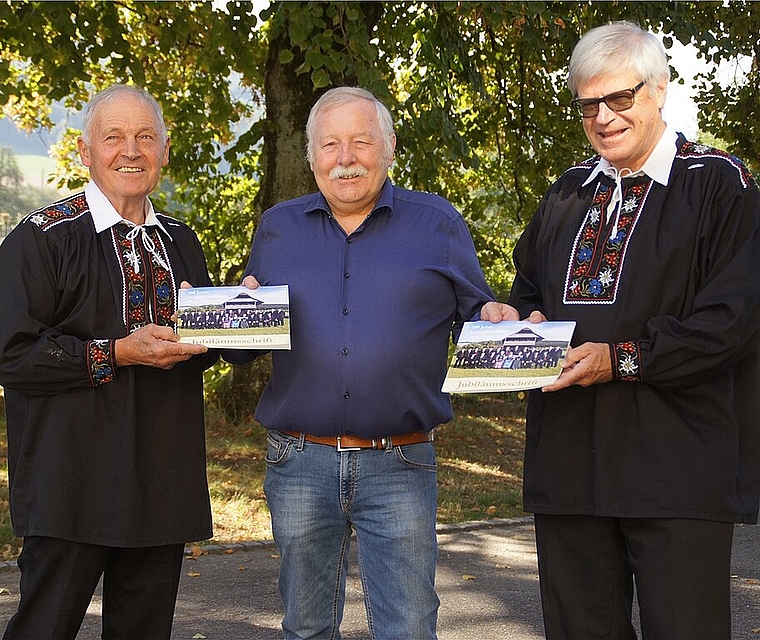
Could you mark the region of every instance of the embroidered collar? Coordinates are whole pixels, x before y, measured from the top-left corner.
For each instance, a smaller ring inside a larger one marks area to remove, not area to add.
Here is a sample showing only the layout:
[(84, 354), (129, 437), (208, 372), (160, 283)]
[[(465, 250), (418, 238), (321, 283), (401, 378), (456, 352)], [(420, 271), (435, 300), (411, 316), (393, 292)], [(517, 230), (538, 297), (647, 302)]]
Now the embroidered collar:
[[(94, 182), (90, 181), (85, 188), (85, 195), (97, 233), (101, 232), (112, 227), (117, 224), (126, 222), (131, 226), (134, 224), (124, 219), (115, 209), (111, 203)], [(171, 240), (171, 236), (161, 223), (157, 216), (150, 199), (146, 197), (146, 207), (147, 211), (144, 226), (156, 226), (163, 232), (165, 236)]]
[[(669, 177), (677, 151), (678, 132), (666, 125), (666, 129), (652, 152), (640, 170), (624, 177), (631, 177), (645, 174), (663, 186), (667, 186), (669, 182)], [(601, 173), (613, 166), (605, 158), (601, 157), (585, 181), (582, 186), (588, 185)]]

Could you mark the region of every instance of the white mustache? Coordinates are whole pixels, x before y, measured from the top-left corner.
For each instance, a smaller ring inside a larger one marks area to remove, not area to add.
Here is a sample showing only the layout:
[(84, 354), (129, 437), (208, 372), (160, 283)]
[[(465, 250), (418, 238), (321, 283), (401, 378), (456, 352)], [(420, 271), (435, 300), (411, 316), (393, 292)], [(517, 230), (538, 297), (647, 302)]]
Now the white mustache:
[(336, 180), (342, 178), (347, 178), (364, 177), (368, 175), (368, 170), (364, 167), (360, 165), (356, 165), (348, 167), (342, 166), (337, 166), (332, 169), (329, 174), (330, 180)]

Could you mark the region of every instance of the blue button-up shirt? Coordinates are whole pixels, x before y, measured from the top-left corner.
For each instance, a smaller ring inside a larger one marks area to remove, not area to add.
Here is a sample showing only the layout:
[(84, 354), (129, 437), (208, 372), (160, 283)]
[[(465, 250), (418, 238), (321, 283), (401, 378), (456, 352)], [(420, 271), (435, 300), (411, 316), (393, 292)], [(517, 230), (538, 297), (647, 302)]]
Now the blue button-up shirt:
[(326, 200), (319, 192), (282, 203), (266, 211), (256, 232), (246, 274), (253, 274), (262, 285), (290, 285), (291, 351), (273, 351), (273, 374), (260, 399), (255, 416), (266, 428), (322, 435), (354, 434), (369, 438), (430, 429), (453, 418), (449, 397), (440, 391), (447, 367), (449, 338), (453, 324), (478, 317), (481, 306), (494, 298), (479, 265), (471, 237), (462, 216), (447, 201), (436, 195), (397, 188), (388, 179), (370, 216), (348, 236), (332, 216)]

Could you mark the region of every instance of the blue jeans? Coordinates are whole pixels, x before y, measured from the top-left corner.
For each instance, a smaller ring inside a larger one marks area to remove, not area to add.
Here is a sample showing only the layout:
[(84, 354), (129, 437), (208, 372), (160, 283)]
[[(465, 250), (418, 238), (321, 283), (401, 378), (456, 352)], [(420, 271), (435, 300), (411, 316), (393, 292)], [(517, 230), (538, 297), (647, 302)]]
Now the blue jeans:
[(272, 518), (273, 534), (281, 556), (279, 585), (286, 612), (282, 623), (285, 640), (305, 640), (309, 638), (339, 639), (345, 599), (346, 568), (352, 529), (356, 532), (360, 572), (370, 633), (373, 640), (435, 639), (439, 602), (434, 586), (437, 546), (435, 530), (437, 494), (435, 450), (432, 443), (398, 446), (381, 450), (339, 451), (332, 447), (292, 438), (275, 431), (269, 431), (265, 491)]

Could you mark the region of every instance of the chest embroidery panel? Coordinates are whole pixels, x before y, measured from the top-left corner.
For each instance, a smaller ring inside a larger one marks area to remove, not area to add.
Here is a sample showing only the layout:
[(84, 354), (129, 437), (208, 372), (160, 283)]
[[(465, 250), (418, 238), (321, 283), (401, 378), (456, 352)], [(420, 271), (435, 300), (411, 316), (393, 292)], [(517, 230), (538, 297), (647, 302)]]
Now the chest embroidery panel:
[(153, 251), (147, 251), (140, 236), (131, 239), (127, 236), (128, 228), (122, 225), (117, 225), (112, 228), (112, 237), (124, 284), (122, 298), (123, 320), (129, 334), (151, 322), (161, 326), (172, 326), (171, 317), (175, 308), (174, 292), (176, 288), (168, 257), (167, 251), (159, 232), (153, 228), (148, 232), (155, 247)]
[(652, 185), (652, 180), (632, 185), (624, 189), (617, 220), (613, 210), (607, 221), (607, 212), (612, 199), (613, 187), (599, 183), (591, 204), (576, 236), (570, 256), (564, 288), (563, 303), (568, 304), (614, 304), (622, 276), (626, 252)]

